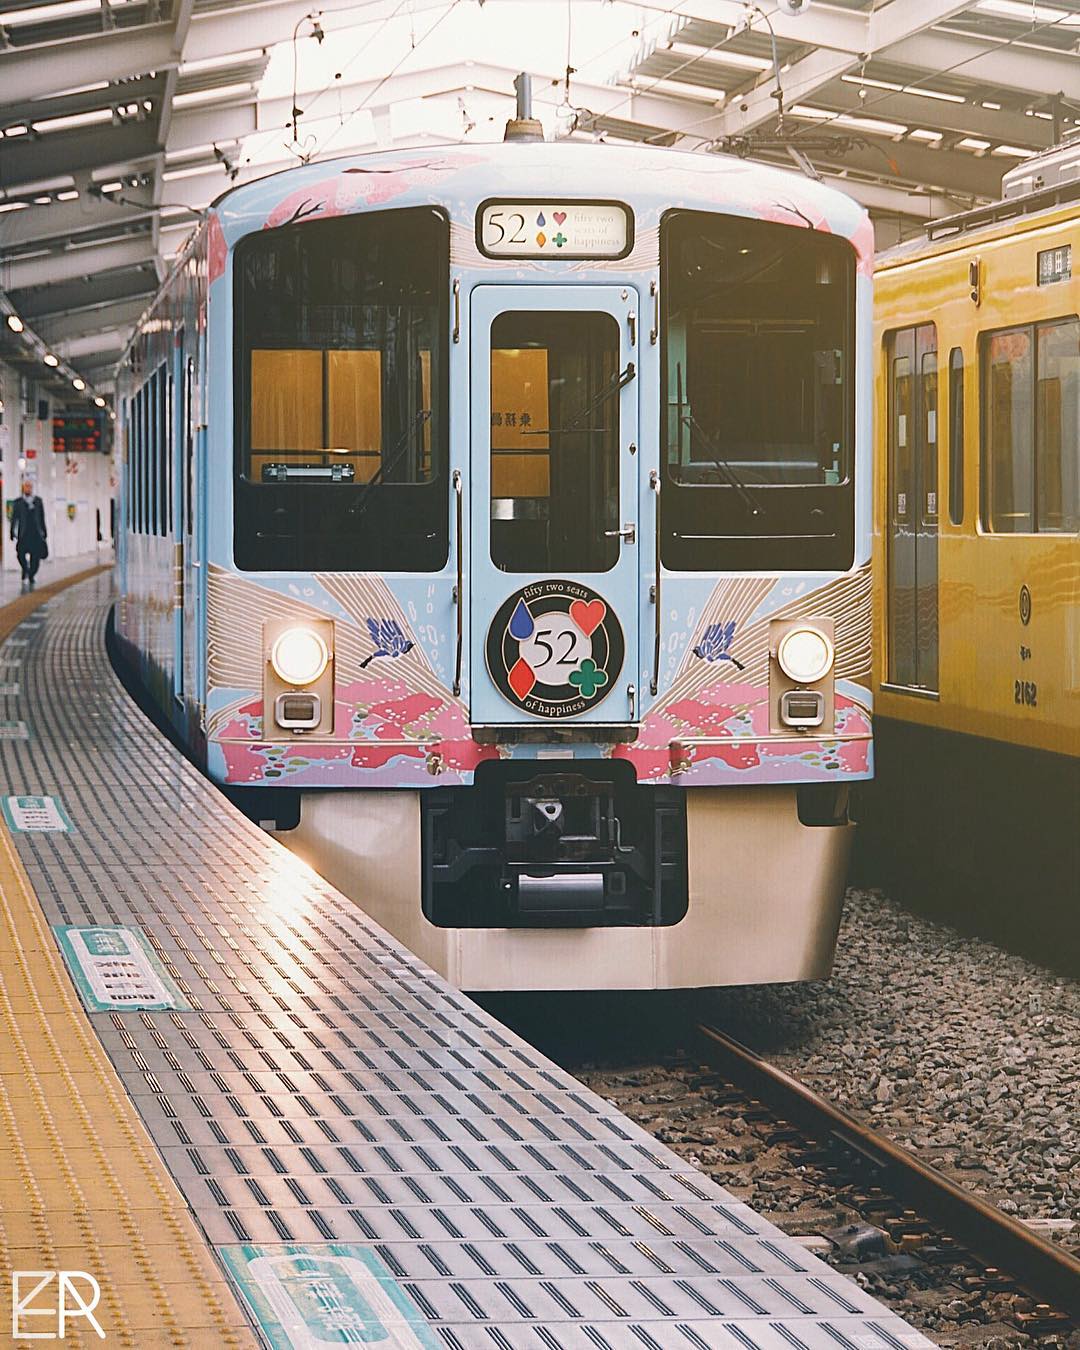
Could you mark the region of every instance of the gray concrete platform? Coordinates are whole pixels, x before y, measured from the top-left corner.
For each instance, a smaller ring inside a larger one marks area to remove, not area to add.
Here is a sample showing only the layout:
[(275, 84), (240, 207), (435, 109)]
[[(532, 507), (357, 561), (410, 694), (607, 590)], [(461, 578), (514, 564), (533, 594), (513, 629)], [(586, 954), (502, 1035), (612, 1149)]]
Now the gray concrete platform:
[[(109, 667), (103, 644), (111, 582), (103, 575), (51, 599), (0, 648), (0, 667), (19, 693), (2, 695), (4, 724), (25, 726), (26, 737), (0, 739), (3, 794), (54, 797), (71, 829), (15, 831), (13, 837), (49, 924), (77, 929), (119, 927), (141, 936), (148, 981), (165, 994), (156, 1007), (109, 1006), (108, 999), (150, 998), (101, 957), (104, 985), (79, 984), (94, 1026), (212, 1248), (269, 1346), (363, 1345), (469, 1347), (743, 1347), (747, 1350), (922, 1350), (925, 1338), (681, 1160), (442, 981), (288, 851), (241, 816), (163, 739), (130, 701)], [(74, 933), (72, 949), (101, 938)]]

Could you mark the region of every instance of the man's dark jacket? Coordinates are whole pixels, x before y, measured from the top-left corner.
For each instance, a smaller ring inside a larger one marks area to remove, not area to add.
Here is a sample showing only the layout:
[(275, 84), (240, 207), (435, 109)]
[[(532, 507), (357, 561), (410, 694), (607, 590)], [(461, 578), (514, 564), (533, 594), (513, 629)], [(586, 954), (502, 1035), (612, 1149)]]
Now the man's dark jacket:
[(35, 495), (29, 499), (22, 495), (14, 502), (10, 534), (12, 539), (17, 539), (18, 547), (39, 552), (47, 537), (43, 505), (40, 497)]

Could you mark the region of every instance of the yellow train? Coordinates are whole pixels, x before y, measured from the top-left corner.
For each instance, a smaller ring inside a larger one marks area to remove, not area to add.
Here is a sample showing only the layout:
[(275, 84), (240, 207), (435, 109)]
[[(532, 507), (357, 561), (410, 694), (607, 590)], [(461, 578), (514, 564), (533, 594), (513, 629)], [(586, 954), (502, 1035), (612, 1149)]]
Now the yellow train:
[(875, 282), (876, 440), (875, 574), (879, 579), (874, 646), (879, 778), (866, 803), (867, 842), (879, 874), (911, 901), (923, 896), (955, 917), (970, 917), (1019, 938), (1035, 928), (1080, 945), (1080, 466), (1080, 272), (1080, 156), (1080, 140), (1007, 175), (1001, 202), (939, 221), (922, 237), (878, 257)]

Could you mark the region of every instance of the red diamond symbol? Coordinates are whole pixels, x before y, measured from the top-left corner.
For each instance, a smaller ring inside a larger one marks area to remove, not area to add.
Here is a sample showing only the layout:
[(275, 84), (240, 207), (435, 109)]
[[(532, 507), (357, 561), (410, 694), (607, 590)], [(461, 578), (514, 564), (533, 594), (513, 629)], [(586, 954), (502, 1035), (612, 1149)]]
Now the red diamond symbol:
[(524, 659), (519, 658), (509, 673), (508, 680), (510, 686), (519, 699), (523, 701), (534, 686), (536, 680), (535, 673)]

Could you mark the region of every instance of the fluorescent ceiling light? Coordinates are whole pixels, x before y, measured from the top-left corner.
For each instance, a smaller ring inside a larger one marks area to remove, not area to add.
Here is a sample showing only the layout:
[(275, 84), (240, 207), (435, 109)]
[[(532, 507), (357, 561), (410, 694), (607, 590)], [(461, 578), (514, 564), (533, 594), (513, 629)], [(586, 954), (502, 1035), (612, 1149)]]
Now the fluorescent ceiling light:
[(36, 132), (50, 132), (112, 121), (112, 108), (103, 108), (72, 115), (39, 120), (35, 120), (32, 125)]
[(242, 52), (231, 52), (225, 55), (210, 57), (187, 62), (180, 65), (178, 72), (180, 79), (192, 73), (225, 67), (264, 57), (266, 52), (257, 48)]
[(16, 333), (20, 333), (24, 331), (24, 326), (23, 322), (19, 316), (11, 312), (7, 317), (7, 323), (9, 328)]
[(11, 27), (61, 19), (92, 11), (100, 11), (100, 0), (66, 0), (62, 3), (49, 4), (21, 10), (9, 11), (0, 13), (0, 24), (6, 27)]
[(59, 365), (59, 360), (53, 353), (46, 353), (42, 359), (47, 366), (54, 368)]
[(1034, 157), (1038, 152), (1025, 148), (1002, 144), (995, 147), (991, 153), (995, 155), (1020, 158), (1025, 159)]
[(921, 128), (912, 130), (909, 134), (909, 139), (931, 143), (935, 143), (939, 142), (944, 138), (941, 132)]
[(176, 95), (173, 100), (173, 107), (189, 106), (222, 100), (242, 94), (254, 95), (251, 82), (242, 82), (204, 90), (198, 90)]
[(797, 105), (790, 110), (792, 115), (873, 133), (894, 137), (902, 136), (908, 132), (908, 127), (902, 124), (855, 115), (841, 114), (836, 115), (828, 111), (804, 105)]
[(83, 391), (86, 387), (85, 381), (79, 377), (75, 377), (72, 381), (73, 387), (78, 391)]
[(967, 102), (963, 96), (926, 88), (921, 86), (905, 85), (898, 83), (849, 74), (841, 77), (843, 82), (859, 86), (863, 86), (958, 104)]
[(28, 205), (26, 202), (0, 202), (0, 213), (10, 212), (13, 211), (27, 209)]
[(974, 151), (984, 151), (990, 148), (990, 142), (982, 139), (971, 137), (967, 137), (957, 141), (957, 148), (967, 149)]
[(741, 69), (757, 71), (771, 70), (774, 64), (769, 60), (719, 48), (709, 49), (675, 41), (667, 45), (666, 49), (675, 55), (703, 61), (707, 64), (713, 62)]

